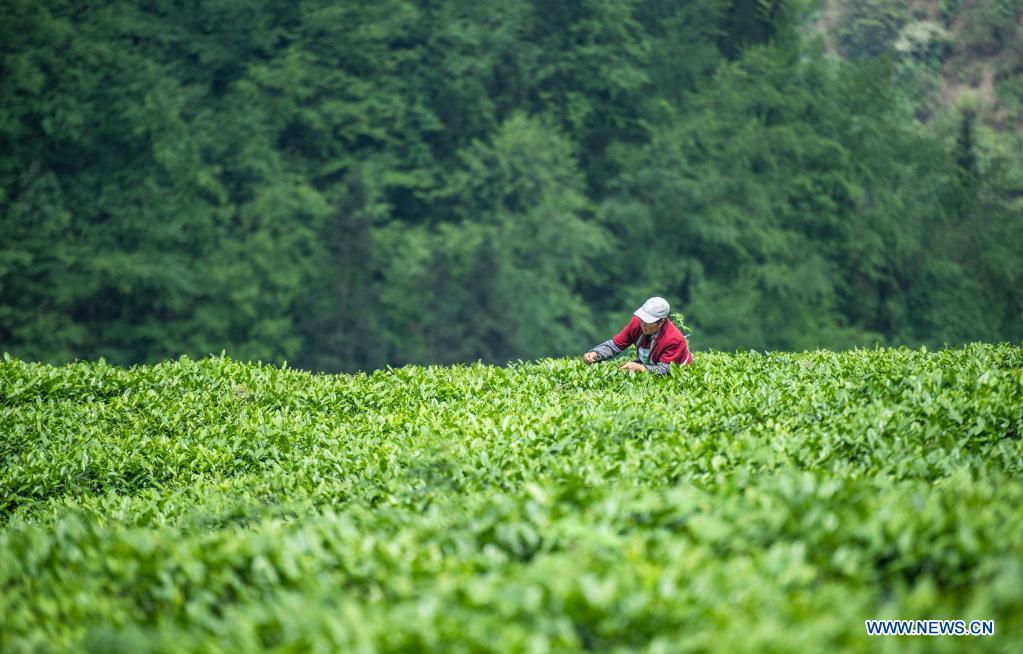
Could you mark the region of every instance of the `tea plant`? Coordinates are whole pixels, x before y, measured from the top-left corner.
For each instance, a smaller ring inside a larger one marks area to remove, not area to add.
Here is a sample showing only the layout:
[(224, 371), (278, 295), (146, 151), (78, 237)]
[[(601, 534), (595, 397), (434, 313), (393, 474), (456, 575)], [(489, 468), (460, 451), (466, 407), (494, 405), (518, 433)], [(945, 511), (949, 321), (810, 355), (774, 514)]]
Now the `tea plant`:
[[(1003, 344), (936, 351), (893, 349), (793, 353), (700, 353), (694, 365), (662, 378), (564, 359), (494, 366), (406, 367), (353, 375), (320, 375), (218, 357), (123, 369), (100, 362), (53, 367), (6, 358), (0, 364), (0, 652), (417, 651), (614, 652), (959, 650), (1013, 651), (1023, 646), (1023, 349)], [(862, 621), (873, 618), (995, 619), (996, 635), (989, 638), (869, 638)]]

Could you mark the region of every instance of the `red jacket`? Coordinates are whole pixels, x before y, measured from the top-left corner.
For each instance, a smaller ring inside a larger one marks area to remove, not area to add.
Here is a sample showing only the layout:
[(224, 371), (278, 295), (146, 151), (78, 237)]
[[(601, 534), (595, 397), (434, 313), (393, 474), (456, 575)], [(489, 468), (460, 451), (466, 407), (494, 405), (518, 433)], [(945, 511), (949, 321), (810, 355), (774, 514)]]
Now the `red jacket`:
[[(651, 353), (651, 363), (658, 363), (666, 362), (681, 365), (688, 365), (694, 362), (683, 333), (668, 319), (661, 328), (657, 341)], [(642, 335), (640, 319), (634, 315), (630, 321), (621, 332), (614, 336), (612, 340), (622, 350), (635, 343)]]

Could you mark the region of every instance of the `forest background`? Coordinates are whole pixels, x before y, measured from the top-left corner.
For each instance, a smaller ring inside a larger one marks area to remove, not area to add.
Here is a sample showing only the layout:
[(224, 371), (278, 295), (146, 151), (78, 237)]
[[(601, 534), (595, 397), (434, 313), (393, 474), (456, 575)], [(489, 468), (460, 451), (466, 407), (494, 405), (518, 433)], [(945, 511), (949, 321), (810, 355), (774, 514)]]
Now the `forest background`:
[(1023, 341), (1023, 0), (827, 0), (624, 0), (471, 2), (462, 0), (123, 1), (3, 0), (0, 17), (0, 352), (55, 363), (80, 358), (130, 364), (213, 352), (319, 370), (357, 370), (409, 363), (495, 362), (580, 353), (614, 333), (649, 294), (666, 296), (694, 330), (694, 349), (791, 349)]

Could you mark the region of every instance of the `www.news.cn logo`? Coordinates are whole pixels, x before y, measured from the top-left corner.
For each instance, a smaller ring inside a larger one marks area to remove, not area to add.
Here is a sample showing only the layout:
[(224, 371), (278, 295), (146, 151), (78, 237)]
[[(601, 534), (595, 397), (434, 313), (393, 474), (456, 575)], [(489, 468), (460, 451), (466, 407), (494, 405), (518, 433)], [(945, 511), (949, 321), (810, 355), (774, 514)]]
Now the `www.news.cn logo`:
[(994, 636), (994, 620), (973, 620), (968, 622), (964, 620), (865, 620), (867, 634), (873, 636), (883, 635), (922, 636)]

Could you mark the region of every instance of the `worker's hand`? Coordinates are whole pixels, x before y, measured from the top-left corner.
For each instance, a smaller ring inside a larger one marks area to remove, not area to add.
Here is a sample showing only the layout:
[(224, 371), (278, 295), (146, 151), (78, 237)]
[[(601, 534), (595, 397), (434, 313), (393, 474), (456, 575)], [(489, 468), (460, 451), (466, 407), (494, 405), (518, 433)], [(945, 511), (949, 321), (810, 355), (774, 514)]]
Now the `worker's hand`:
[(621, 365), (619, 369), (628, 371), (633, 372), (646, 372), (646, 368), (642, 364), (635, 362), (631, 361)]
[(592, 364), (597, 362), (597, 352), (591, 351), (584, 354), (583, 358), (586, 364)]

